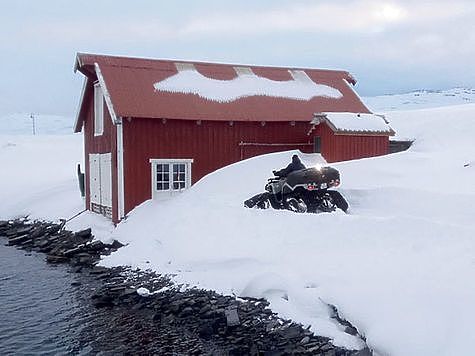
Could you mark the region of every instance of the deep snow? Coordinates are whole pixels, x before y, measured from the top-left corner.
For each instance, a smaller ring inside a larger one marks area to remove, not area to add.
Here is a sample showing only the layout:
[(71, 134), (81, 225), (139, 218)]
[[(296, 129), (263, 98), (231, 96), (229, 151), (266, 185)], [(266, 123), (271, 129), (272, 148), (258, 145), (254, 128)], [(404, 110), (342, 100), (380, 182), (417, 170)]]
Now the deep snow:
[[(415, 143), (409, 151), (383, 157), (344, 162), (335, 165), (342, 174), (341, 191), (351, 203), (351, 215), (341, 213), (313, 215), (269, 210), (265, 211), (244, 209), (242, 201), (261, 190), (271, 170), (285, 166), (293, 152), (274, 154), (243, 161), (210, 174), (177, 198), (164, 202), (147, 202), (138, 207), (114, 232), (110, 223), (96, 215), (86, 212), (69, 224), (72, 229), (92, 224), (101, 239), (118, 238), (131, 244), (102, 261), (104, 265), (127, 264), (172, 273), (176, 281), (238, 295), (266, 296), (281, 315), (312, 326), (315, 332), (332, 337), (337, 345), (359, 347), (358, 340), (344, 333), (329, 317), (328, 309), (322, 301), (334, 304), (367, 338), (368, 344), (381, 354), (402, 355), (449, 355), (470, 353), (475, 332), (472, 326), (475, 315), (475, 241), (475, 226), (472, 209), (475, 192), (475, 104), (444, 108), (390, 113), (387, 117), (399, 136), (415, 138)], [(3, 136), (0, 140), (0, 164), (15, 173), (0, 174), (0, 218), (29, 213), (34, 218), (68, 217), (83, 208), (77, 187), (75, 164), (83, 159), (80, 136), (37, 137)], [(318, 157), (304, 156), (304, 163), (318, 164)]]

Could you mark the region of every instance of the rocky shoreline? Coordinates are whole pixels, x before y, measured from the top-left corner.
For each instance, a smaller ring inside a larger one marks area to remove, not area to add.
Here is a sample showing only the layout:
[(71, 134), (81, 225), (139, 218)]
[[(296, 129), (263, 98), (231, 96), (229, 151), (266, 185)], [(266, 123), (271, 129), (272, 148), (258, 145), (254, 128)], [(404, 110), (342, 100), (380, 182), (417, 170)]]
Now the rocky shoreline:
[[(43, 222), (31, 222), (25, 219), (0, 222), (0, 239), (6, 240), (8, 244), (25, 250), (45, 253), (47, 262), (53, 264), (69, 264), (74, 272), (82, 276), (77, 283), (78, 288), (83, 284), (95, 287), (88, 297), (92, 307), (105, 312), (102, 322), (106, 328), (87, 327), (81, 332), (95, 336), (89, 346), (91, 353), (202, 355), (285, 355), (289, 354), (304, 355), (372, 355), (368, 348), (359, 351), (342, 349), (333, 345), (328, 338), (318, 336), (299, 324), (280, 318), (269, 309), (269, 303), (263, 299), (224, 296), (211, 291), (194, 288), (182, 288), (172, 283), (169, 278), (150, 271), (131, 270), (125, 267), (107, 268), (96, 266), (102, 255), (108, 255), (122, 246), (118, 241), (108, 244), (95, 240), (89, 229), (74, 233), (63, 228), (63, 224)], [(335, 321), (340, 323), (345, 331), (356, 336), (359, 332), (348, 322), (338, 316), (337, 310), (333, 307)]]

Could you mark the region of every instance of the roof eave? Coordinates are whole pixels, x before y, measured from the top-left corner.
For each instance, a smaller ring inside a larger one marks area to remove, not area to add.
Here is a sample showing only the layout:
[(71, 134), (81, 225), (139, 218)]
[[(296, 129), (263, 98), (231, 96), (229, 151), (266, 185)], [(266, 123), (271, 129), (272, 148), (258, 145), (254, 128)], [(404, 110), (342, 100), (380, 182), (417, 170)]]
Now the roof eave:
[(365, 131), (339, 130), (334, 131), (334, 134), (337, 135), (341, 136), (345, 135), (354, 136), (394, 136), (395, 134), (394, 130), (390, 129), (389, 131)]
[(113, 103), (104, 78), (101, 71), (100, 67), (98, 63), (94, 63), (95, 72), (103, 92), (104, 99), (108, 108), (113, 124), (117, 124), (119, 118), (116, 114)]
[(87, 56), (87, 54), (78, 52), (76, 55), (75, 61), (73, 69), (75, 73), (80, 72), (84, 75), (94, 80), (96, 75), (94, 66), (89, 63), (85, 63), (83, 59), (84, 56)]

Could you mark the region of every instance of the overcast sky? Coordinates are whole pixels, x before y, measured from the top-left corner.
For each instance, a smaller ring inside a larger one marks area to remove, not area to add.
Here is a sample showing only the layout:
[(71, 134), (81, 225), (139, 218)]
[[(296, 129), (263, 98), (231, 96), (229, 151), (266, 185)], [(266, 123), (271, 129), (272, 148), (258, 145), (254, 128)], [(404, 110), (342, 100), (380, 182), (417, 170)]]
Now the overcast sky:
[(82, 74), (72, 72), (76, 51), (158, 58), (186, 59), (250, 64), (342, 69), (350, 71), (358, 81), (356, 89), (361, 95), (370, 95), (405, 92), (416, 89), (443, 89), (458, 86), (475, 87), (475, 0), (391, 1), (378, 0), (346, 1), (290, 0), (230, 1), (222, 0), (184, 1), (138, 0), (132, 1), (110, 0), (81, 1), (59, 0), (0, 0), (0, 115), (16, 112), (29, 112), (68, 115), (74, 115), (77, 109), (82, 81)]

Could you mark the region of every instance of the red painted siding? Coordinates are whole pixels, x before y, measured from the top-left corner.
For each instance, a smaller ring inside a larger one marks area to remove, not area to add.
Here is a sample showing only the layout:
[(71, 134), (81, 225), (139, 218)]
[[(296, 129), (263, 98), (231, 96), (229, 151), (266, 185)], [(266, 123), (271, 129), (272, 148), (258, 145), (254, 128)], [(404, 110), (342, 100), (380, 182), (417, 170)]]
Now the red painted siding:
[[(202, 121), (199, 125), (196, 121), (156, 120), (134, 118), (123, 120), (124, 147), (124, 180), (125, 214), (136, 206), (151, 197), (151, 176), (149, 158), (194, 158), (192, 166), (192, 184), (205, 175), (217, 169), (240, 160), (262, 154), (299, 148), (303, 152), (313, 152), (313, 136), (321, 136), (321, 152), (328, 162), (333, 162), (382, 155), (388, 152), (389, 140), (387, 136), (357, 136), (337, 135), (325, 124), (318, 125), (310, 137), (306, 134), (310, 128), (308, 123), (297, 122), (292, 125), (288, 122), (267, 123), (263, 126), (258, 122), (234, 122), (232, 126), (227, 122)], [(89, 180), (89, 153), (112, 153), (112, 197), (113, 221), (118, 223), (117, 206), (118, 202), (117, 189), (117, 141), (116, 128), (113, 124), (107, 109), (104, 110), (104, 133), (100, 136), (94, 136), (94, 116), (92, 95), (84, 100), (90, 100), (84, 122), (86, 190), (86, 208), (90, 207)], [(272, 144), (272, 146), (260, 145), (242, 145), (242, 143), (261, 144)]]
[(335, 162), (383, 155), (388, 153), (389, 143), (389, 136), (359, 135), (335, 135), (333, 131), (324, 123), (317, 126), (315, 130), (312, 132), (312, 136), (321, 136), (321, 148), (322, 154), (327, 161), (328, 162)]
[(117, 205), (117, 141), (116, 128), (112, 121), (105, 102), (104, 103), (104, 127), (103, 134), (99, 136), (94, 136), (94, 110), (93, 95), (94, 91), (92, 87), (87, 90), (88, 95), (84, 99), (87, 103), (86, 118), (83, 125), (85, 152), (85, 171), (86, 193), (86, 208), (90, 209), (90, 198), (89, 181), (90, 177), (89, 168), (89, 154), (94, 153), (111, 153), (112, 163), (111, 161), (112, 171), (112, 218), (114, 222), (118, 222)]
[[(261, 154), (297, 148), (305, 152), (311, 152), (313, 148), (307, 134), (309, 127), (309, 123), (297, 122), (293, 125), (288, 122), (280, 122), (266, 123), (264, 127), (258, 122), (234, 122), (232, 126), (227, 122), (203, 121), (198, 125), (196, 121), (168, 120), (164, 123), (160, 120), (133, 118), (132, 120), (123, 119), (125, 214), (151, 196), (151, 175), (149, 159), (154, 158), (191, 158), (195, 160), (192, 166), (192, 184), (205, 175), (221, 167), (238, 161), (242, 158), (247, 158)], [(256, 146), (241, 146), (240, 142), (251, 143), (290, 144), (303, 143), (308, 145)]]

